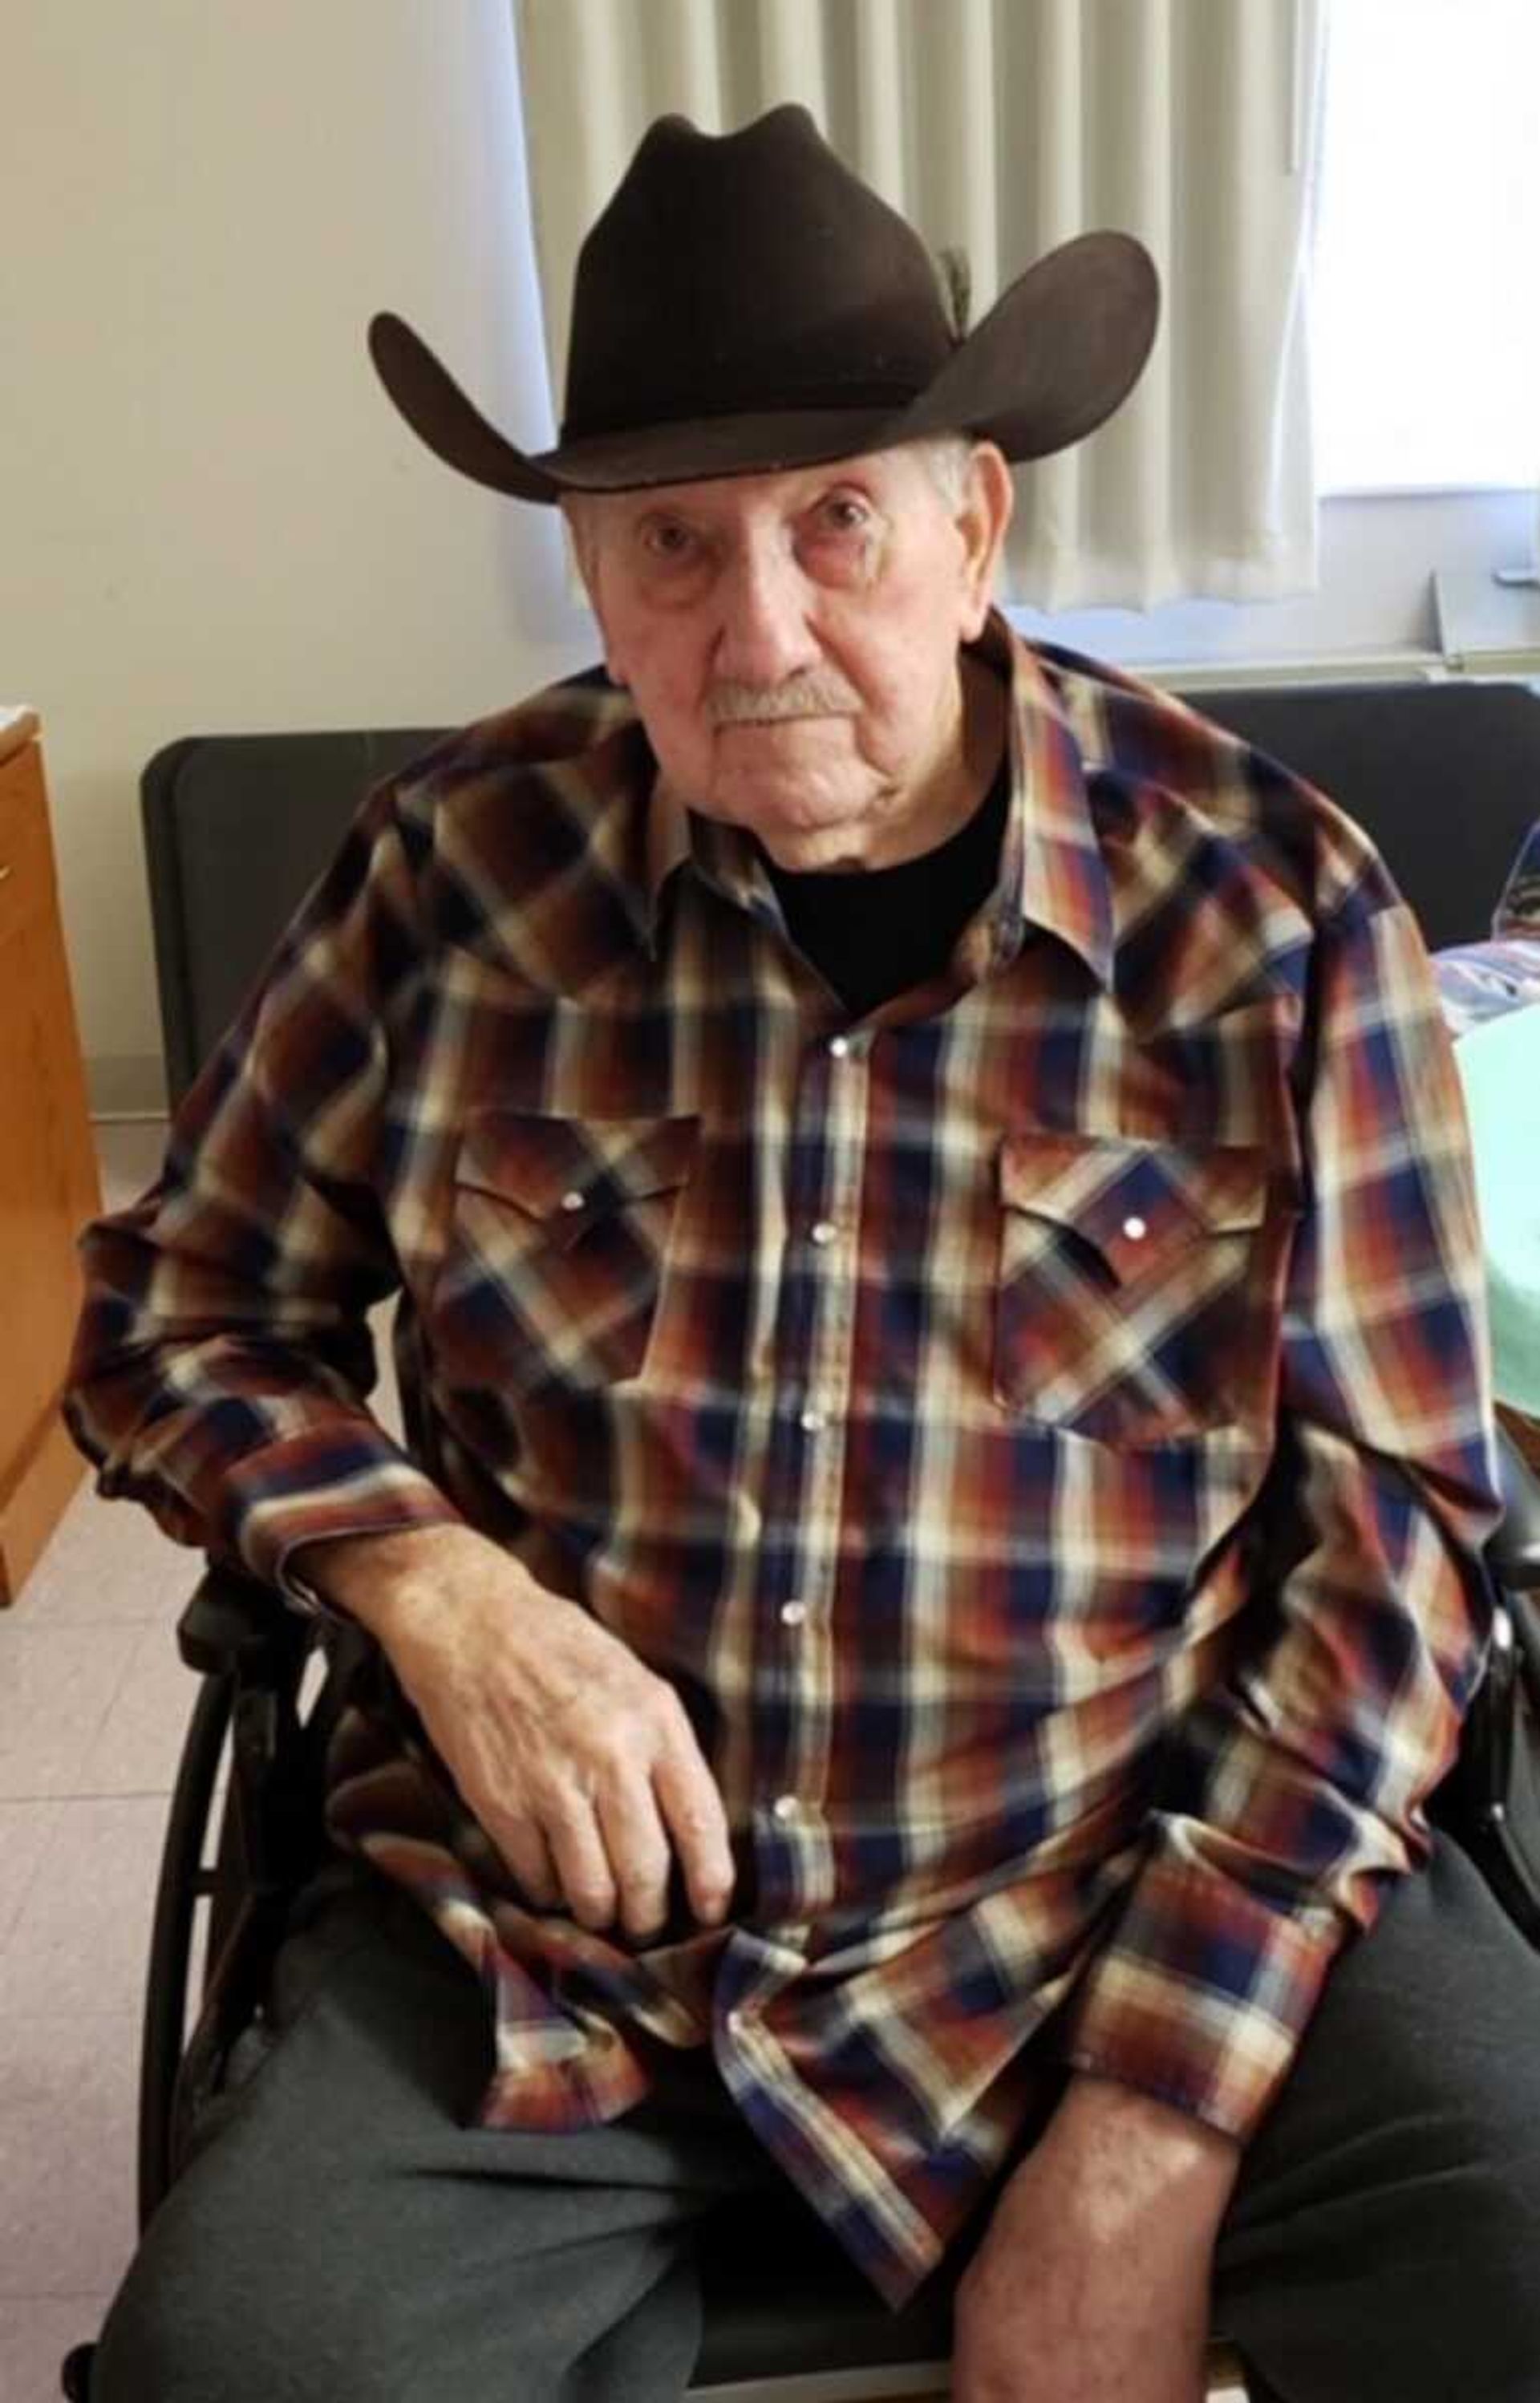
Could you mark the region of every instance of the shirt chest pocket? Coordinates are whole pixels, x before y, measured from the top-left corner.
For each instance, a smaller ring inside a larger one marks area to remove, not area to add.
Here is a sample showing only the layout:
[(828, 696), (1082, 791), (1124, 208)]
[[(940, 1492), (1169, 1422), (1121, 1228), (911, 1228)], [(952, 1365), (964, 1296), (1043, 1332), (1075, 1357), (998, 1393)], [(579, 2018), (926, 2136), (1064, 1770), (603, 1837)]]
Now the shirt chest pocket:
[(1009, 1411), (1114, 1445), (1158, 1445), (1232, 1424), (1263, 1433), (1271, 1417), (1287, 1212), (1269, 1214), (1265, 1155), (1256, 1148), (1133, 1146), (1085, 1137), (1023, 1132), (1006, 1136), (999, 1154), (1000, 1257), (994, 1335), (995, 1399)]
[(495, 1386), (505, 1398), (543, 1386), (604, 1388), (636, 1378), (644, 1369), (680, 1197), (688, 1182), (700, 1129), (695, 1117), (578, 1121), (520, 1112), (486, 1110), (468, 1122), (456, 1161), (448, 1243), (432, 1311), (437, 1340), (446, 1350), (456, 1381)]

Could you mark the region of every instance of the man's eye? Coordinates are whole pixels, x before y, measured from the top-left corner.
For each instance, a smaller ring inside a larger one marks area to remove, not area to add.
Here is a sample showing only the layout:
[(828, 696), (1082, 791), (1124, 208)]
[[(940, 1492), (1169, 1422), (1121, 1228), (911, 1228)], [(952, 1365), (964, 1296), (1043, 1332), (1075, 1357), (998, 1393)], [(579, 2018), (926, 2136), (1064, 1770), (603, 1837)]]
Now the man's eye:
[(869, 514), (864, 502), (853, 495), (844, 494), (831, 496), (823, 503), (820, 511), (820, 521), (825, 528), (834, 533), (846, 535), (863, 531), (869, 521)]
[(694, 536), (688, 528), (673, 521), (655, 521), (643, 529), (642, 539), (644, 549), (653, 558), (672, 563), (693, 556)]

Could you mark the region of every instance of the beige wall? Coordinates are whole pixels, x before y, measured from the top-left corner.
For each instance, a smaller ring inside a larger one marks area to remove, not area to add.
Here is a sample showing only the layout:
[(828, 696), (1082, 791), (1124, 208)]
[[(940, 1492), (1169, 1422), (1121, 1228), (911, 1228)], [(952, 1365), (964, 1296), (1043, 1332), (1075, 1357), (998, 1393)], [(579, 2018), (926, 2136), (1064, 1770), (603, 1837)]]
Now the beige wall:
[(43, 714), (76, 990), (99, 1104), (133, 1107), (156, 1099), (160, 1046), (137, 815), (136, 775), (156, 746), (187, 730), (451, 721), (477, 715), (593, 656), (593, 638), (567, 595), (557, 530), (548, 514), (497, 500), (440, 467), (395, 419), (367, 362), (362, 329), (373, 308), (390, 304), (413, 320), (509, 428), (544, 439), (539, 358), (531, 352), (526, 221), (508, 0), (0, 0), (5, 130), (0, 147), (0, 701), (31, 701)]

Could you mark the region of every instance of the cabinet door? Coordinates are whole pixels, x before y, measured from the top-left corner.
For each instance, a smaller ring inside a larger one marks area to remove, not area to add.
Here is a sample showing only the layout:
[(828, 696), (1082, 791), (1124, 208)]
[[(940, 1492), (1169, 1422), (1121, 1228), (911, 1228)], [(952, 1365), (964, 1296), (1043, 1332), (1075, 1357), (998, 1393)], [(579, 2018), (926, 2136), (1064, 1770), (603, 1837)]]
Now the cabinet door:
[(81, 1291), (73, 1239), (98, 1203), (98, 1190), (73, 1005), (63, 953), (35, 745), (0, 767), (0, 1498), (11, 1492), (48, 1437), (61, 1390)]

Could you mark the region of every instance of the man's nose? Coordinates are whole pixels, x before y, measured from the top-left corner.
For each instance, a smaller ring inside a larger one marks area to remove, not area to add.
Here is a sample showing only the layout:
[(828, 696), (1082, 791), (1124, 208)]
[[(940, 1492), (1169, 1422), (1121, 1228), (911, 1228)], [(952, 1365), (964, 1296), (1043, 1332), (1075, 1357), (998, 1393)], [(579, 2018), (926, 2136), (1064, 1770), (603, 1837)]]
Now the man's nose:
[(794, 555), (773, 540), (749, 540), (737, 549), (719, 585), (720, 625), (715, 664), (718, 676), (771, 688), (817, 662), (822, 654), (808, 619), (807, 580)]

